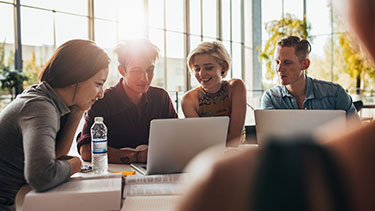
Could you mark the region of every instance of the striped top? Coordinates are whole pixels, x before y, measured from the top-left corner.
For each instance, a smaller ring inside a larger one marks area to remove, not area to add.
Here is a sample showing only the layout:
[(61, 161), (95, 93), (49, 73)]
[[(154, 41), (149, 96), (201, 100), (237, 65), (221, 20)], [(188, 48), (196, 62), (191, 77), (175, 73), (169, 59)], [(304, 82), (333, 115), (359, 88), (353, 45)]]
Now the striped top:
[(208, 93), (201, 87), (198, 88), (198, 94), (199, 106), (198, 115), (201, 117), (224, 116), (231, 116), (231, 111), (232, 107), (231, 105), (231, 101), (229, 97), (228, 86), (229, 83), (226, 81), (224, 81), (220, 90), (217, 92), (213, 94)]

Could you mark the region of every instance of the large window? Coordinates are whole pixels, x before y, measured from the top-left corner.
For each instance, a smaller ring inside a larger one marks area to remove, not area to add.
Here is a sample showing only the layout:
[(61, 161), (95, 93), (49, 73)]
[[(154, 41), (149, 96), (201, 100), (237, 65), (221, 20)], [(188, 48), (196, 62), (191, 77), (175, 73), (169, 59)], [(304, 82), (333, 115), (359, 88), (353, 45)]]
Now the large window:
[[(340, 83), (344, 88), (349, 89), (353, 88), (355, 85), (355, 80), (350, 80), (348, 75), (344, 70), (344, 66), (343, 55), (337, 50), (340, 48), (339, 41), (339, 35), (345, 32), (345, 29), (335, 14), (333, 9), (331, 0), (307, 0), (303, 1), (297, 0), (287, 0), (274, 2), (271, 0), (262, 0), (262, 34), (263, 44), (270, 36), (265, 30), (265, 23), (275, 20), (279, 20), (288, 13), (294, 17), (302, 20), (305, 16), (307, 21), (311, 27), (308, 39), (312, 45), (312, 51), (310, 55), (311, 65), (308, 70), (308, 74), (314, 77), (321, 79)], [(267, 7), (272, 3), (278, 5), (274, 7)], [(304, 6), (306, 10), (304, 15)], [(266, 71), (264, 67), (262, 71)]]
[(13, 5), (11, 4), (3, 4), (0, 8), (0, 24), (2, 28), (2, 30), (0, 30), (0, 43), (1, 48), (0, 49), (0, 54), (4, 56), (1, 58), (0, 65), (10, 66), (14, 66), (14, 62), (12, 61), (13, 57), (12, 58), (14, 51), (14, 27), (13, 22), (12, 22), (8, 20), (12, 20), (13, 16)]
[[(0, 26), (2, 27), (0, 31), (0, 69), (7, 67), (13, 70), (14, 66), (14, 31), (14, 27), (13, 22), (9, 21), (13, 19), (13, 6), (10, 2), (9, 4), (0, 4)], [(0, 90), (0, 110), (11, 101), (11, 97), (7, 91), (8, 90)]]
[[(141, 0), (137, 1), (127, 0), (20, 0), (20, 17), (23, 71), (29, 78), (24, 87), (38, 82), (38, 76), (42, 68), (58, 46), (71, 39), (92, 39), (111, 56), (110, 72), (106, 87), (113, 85), (119, 80), (120, 76), (117, 70), (118, 62), (113, 50), (119, 41), (137, 38), (148, 38), (160, 48), (160, 57), (156, 67), (153, 85), (165, 88), (176, 103), (176, 108), (180, 108), (178, 104), (183, 93), (199, 85), (186, 66), (186, 60), (188, 53), (202, 41), (222, 41), (232, 57), (232, 67), (226, 79), (243, 77), (245, 69), (251, 72), (251, 67), (244, 67), (244, 35), (243, 5), (245, 1), (252, 2), (248, 0)], [(5, 48), (6, 56), (13, 59), (14, 49), (14, 26), (13, 13), (15, 6), (13, 2), (0, 1), (0, 12), (2, 27), (7, 29), (0, 32), (1, 39), (6, 43)], [(178, 112), (182, 114), (181, 108)]]
[(39, 74), (42, 68), (58, 46), (71, 39), (88, 39), (88, 21), (87, 17), (88, 13), (88, 5), (86, 0), (80, 0), (57, 1), (39, 0), (21, 0), (20, 17), (22, 52), (23, 67), (22, 70), (29, 79), (25, 84), (26, 87), (32, 84), (37, 83)]
[[(38, 81), (38, 76), (42, 67), (58, 46), (70, 39), (90, 39), (95, 40), (97, 44), (105, 49), (112, 59), (109, 78), (105, 87), (113, 85), (117, 82), (120, 76), (117, 70), (118, 62), (113, 50), (120, 40), (139, 38), (145, 38), (149, 39), (160, 48), (160, 59), (156, 66), (154, 79), (152, 84), (167, 89), (174, 101), (178, 103), (183, 93), (200, 85), (187, 69), (186, 60), (189, 52), (197, 46), (200, 42), (217, 40), (222, 42), (232, 57), (232, 65), (226, 79), (235, 78), (242, 78), (246, 83), (248, 90), (248, 101), (252, 107), (258, 108), (262, 89), (270, 87), (277, 84), (277, 80), (266, 80), (266, 68), (258, 63), (257, 49), (270, 38), (265, 29), (265, 23), (274, 20), (279, 20), (288, 13), (299, 19), (306, 17), (307, 22), (311, 24), (309, 38), (312, 42), (311, 65), (308, 72), (311, 76), (340, 83), (345, 88), (353, 93), (356, 89), (356, 82), (346, 69), (341, 47), (339, 42), (341, 35), (346, 32), (345, 26), (336, 17), (335, 11), (331, 7), (331, 0), (285, 0), (281, 1), (269, 0), (88, 0), (20, 0), (20, 36), (15, 33), (17, 24), (14, 13), (16, 5), (13, 0), (0, 1), (0, 21), (2, 28), (0, 32), (1, 51), (4, 55), (1, 65), (9, 66), (14, 69), (18, 60), (14, 58), (16, 38), (22, 42), (22, 70), (30, 79), (23, 85), (26, 87)], [(374, 102), (373, 91), (374, 78), (366, 78), (366, 82), (363, 88), (369, 91), (369, 103)], [(0, 102), (4, 102), (5, 97), (4, 90), (0, 90)], [(176, 108), (181, 108), (176, 104)]]

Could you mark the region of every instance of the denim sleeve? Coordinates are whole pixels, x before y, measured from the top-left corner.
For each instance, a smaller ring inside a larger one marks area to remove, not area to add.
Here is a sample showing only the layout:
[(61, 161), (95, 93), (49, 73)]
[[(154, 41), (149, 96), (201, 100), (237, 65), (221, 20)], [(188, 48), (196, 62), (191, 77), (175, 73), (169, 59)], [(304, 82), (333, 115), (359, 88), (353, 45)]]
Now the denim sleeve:
[(275, 109), (275, 108), (272, 102), (271, 96), (267, 90), (263, 95), (261, 101), (261, 109)]
[(347, 115), (351, 114), (355, 114), (358, 115), (356, 110), (353, 104), (351, 96), (340, 86), (337, 92), (336, 97), (336, 108), (334, 109), (341, 110), (345, 110)]

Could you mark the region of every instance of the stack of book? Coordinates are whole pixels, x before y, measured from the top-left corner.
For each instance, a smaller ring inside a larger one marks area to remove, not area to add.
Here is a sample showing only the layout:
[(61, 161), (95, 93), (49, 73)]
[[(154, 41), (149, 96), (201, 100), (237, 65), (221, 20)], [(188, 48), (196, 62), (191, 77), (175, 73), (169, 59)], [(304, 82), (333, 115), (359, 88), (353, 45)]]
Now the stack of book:
[(98, 210), (120, 210), (122, 206), (123, 178), (122, 174), (108, 174), (104, 175), (85, 177), (76, 177), (72, 178), (67, 182), (45, 192), (37, 192), (33, 190), (27, 193), (24, 198), (23, 209), (25, 211), (31, 210), (46, 211), (54, 210), (55, 211), (64, 211), (69, 210), (73, 211)]

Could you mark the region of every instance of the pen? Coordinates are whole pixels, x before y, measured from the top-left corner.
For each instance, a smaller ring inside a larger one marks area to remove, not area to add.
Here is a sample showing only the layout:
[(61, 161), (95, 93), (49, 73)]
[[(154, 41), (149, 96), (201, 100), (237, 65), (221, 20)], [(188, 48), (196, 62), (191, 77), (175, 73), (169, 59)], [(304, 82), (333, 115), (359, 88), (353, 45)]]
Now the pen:
[(135, 171), (113, 171), (113, 173), (122, 173), (125, 178), (127, 175), (135, 175)]

